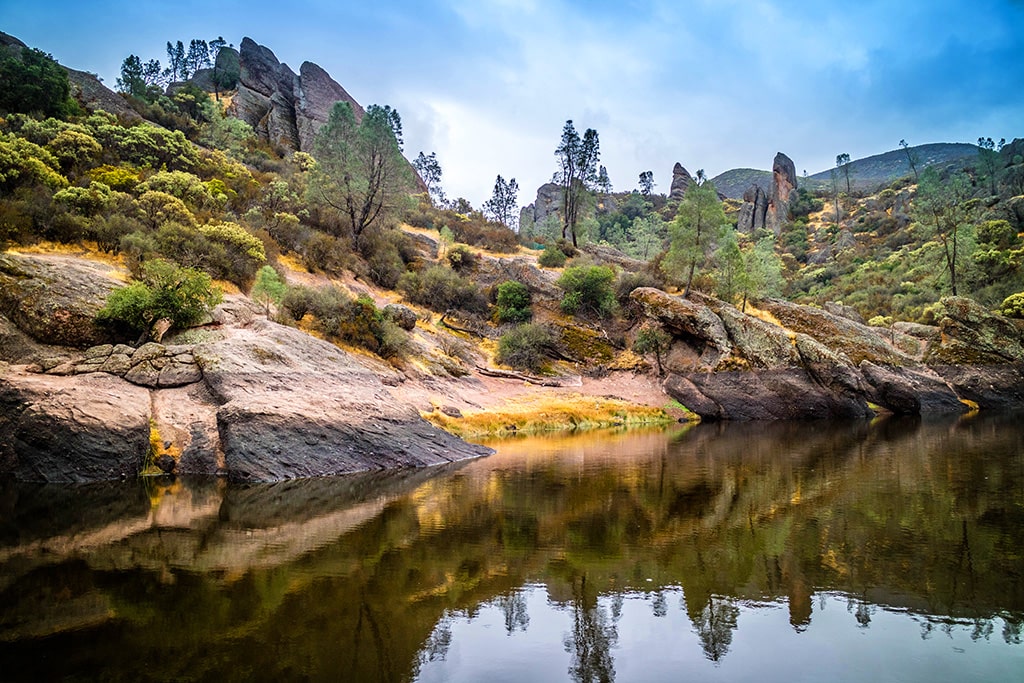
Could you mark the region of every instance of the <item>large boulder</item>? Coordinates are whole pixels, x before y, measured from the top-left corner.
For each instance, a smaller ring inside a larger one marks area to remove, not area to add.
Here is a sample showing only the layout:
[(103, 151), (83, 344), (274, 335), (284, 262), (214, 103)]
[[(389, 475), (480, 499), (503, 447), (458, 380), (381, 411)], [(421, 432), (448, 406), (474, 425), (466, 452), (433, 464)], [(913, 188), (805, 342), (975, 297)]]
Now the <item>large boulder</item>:
[(487, 454), (489, 449), (469, 444), (430, 425), (412, 407), (399, 404), (375, 375), (365, 369), (336, 347), (294, 329), (259, 319), (227, 339), (195, 347), (194, 354), (214, 399), (218, 402), (217, 421), (228, 477), (243, 481), (267, 481), (389, 468), (432, 465)]
[(941, 300), (942, 312), (939, 322), (940, 338), (930, 345), (925, 361), (932, 365), (997, 365), (1011, 363), (1024, 363), (1024, 322), (992, 313), (972, 300), (962, 297), (946, 297)]
[(295, 90), (296, 120), (301, 150), (309, 151), (313, 149), (315, 137), (321, 126), (327, 122), (330, 113), (335, 104), (340, 101), (348, 102), (352, 107), (357, 120), (361, 120), (364, 110), (354, 98), (323, 69), (319, 65), (306, 61), (300, 67), (299, 76)]
[(116, 277), (112, 268), (100, 263), (60, 256), (0, 253), (0, 314), (4, 315), (21, 330), (37, 341), (48, 344), (84, 348), (104, 342), (107, 336), (104, 330), (95, 324), (95, 317), (110, 293), (125, 283)]
[(83, 482), (116, 479), (135, 476), (141, 471), (150, 448), (150, 401), (148, 392), (109, 375), (97, 373), (72, 377), (58, 377), (9, 372), (0, 375), (0, 472), (22, 481)]

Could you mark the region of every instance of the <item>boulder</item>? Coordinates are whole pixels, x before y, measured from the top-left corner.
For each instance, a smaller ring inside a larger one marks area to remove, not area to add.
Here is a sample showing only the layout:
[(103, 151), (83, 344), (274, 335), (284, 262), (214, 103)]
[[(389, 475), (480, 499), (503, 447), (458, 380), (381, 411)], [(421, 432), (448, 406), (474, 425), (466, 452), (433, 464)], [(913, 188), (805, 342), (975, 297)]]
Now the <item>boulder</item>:
[(68, 257), (47, 255), (27, 255), (6, 253), (0, 255), (0, 313), (6, 316), (20, 330), (39, 342), (78, 348), (85, 348), (105, 341), (107, 333), (95, 323), (95, 317), (112, 291), (125, 284), (114, 276), (111, 268), (103, 264)]
[(857, 310), (850, 306), (847, 306), (837, 302), (826, 302), (822, 307), (827, 313), (845, 318), (862, 325), (866, 325), (866, 322)]
[(406, 306), (399, 304), (389, 304), (384, 307), (382, 312), (384, 317), (397, 325), (403, 330), (410, 331), (415, 328), (418, 317), (415, 311)]
[(294, 329), (259, 319), (248, 328), (236, 331), (231, 338), (195, 347), (194, 354), (214, 399), (220, 404), (216, 418), (228, 476), (239, 481), (267, 481), (387, 468), (432, 465), (486, 454), (491, 450), (466, 443), (428, 424), (413, 407), (399, 404), (376, 376), (362, 367), (339, 348)]
[(691, 300), (671, 296), (660, 290), (648, 287), (642, 287), (634, 290), (630, 295), (630, 300), (642, 310), (645, 315), (660, 322), (667, 330), (693, 347), (701, 357), (704, 365), (710, 369), (718, 365), (721, 360), (731, 354), (732, 346), (722, 320), (706, 306)]
[(0, 376), (0, 472), (21, 481), (81, 482), (116, 479), (135, 476), (141, 471), (150, 447), (150, 402), (148, 392), (107, 374), (91, 374), (67, 377), (8, 372)]

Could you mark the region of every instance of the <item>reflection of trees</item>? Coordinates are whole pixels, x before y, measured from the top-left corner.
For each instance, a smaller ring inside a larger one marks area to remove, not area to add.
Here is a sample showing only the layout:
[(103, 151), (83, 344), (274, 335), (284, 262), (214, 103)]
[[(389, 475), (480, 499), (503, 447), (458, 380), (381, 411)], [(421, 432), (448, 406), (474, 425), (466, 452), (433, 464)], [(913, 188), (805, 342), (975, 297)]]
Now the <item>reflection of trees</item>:
[(496, 603), (504, 616), (505, 626), (507, 634), (512, 635), (517, 629), (526, 632), (530, 620), (526, 603), (525, 592), (521, 590), (514, 590), (498, 597)]
[(737, 622), (739, 611), (738, 607), (729, 600), (720, 596), (710, 596), (701, 611), (699, 617), (694, 624), (695, 629), (706, 657), (711, 661), (718, 662), (727, 654)]
[(565, 648), (572, 658), (569, 673), (573, 681), (580, 683), (600, 682), (609, 683), (615, 679), (614, 662), (610, 652), (618, 640), (617, 628), (604, 609), (598, 603), (596, 590), (588, 589), (585, 573), (578, 581), (573, 580), (572, 621), (572, 633), (565, 636), (564, 643)]

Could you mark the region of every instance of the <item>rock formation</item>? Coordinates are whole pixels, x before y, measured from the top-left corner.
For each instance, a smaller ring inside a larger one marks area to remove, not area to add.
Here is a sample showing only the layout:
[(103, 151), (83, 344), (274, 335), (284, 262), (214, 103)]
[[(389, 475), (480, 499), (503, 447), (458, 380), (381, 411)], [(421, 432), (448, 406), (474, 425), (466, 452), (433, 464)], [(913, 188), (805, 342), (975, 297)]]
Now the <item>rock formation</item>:
[(768, 207), (768, 196), (760, 186), (753, 184), (743, 194), (743, 203), (739, 212), (737, 226), (738, 232), (751, 233), (765, 226), (765, 219)]
[(907, 324), (891, 330), (875, 329), (847, 316), (778, 300), (767, 301), (763, 306), (780, 324), (767, 323), (718, 300), (697, 295), (684, 300), (650, 288), (635, 289), (630, 299), (649, 317), (673, 335), (674, 343), (663, 364), (669, 373), (664, 385), (665, 391), (705, 419), (755, 419), (853, 417), (867, 415), (867, 401), (899, 414), (963, 412), (972, 402), (982, 408), (1024, 407), (1024, 324), (994, 315), (969, 300), (953, 297), (942, 300), (944, 312), (938, 328)]
[(336, 102), (345, 101), (352, 105), (357, 121), (362, 118), (364, 110), (349, 94), (320, 67), (310, 62), (303, 62), (297, 75), (285, 64), (279, 62), (271, 50), (246, 37), (241, 43), (239, 53), (240, 75), (237, 93), (232, 102), (231, 113), (250, 124), (259, 136), (284, 151), (311, 151), (316, 133), (327, 120), (330, 112)]
[(562, 186), (556, 183), (546, 183), (538, 188), (535, 201), (522, 209), (520, 213), (520, 225), (532, 223), (536, 225), (541, 224), (549, 215), (557, 215), (562, 206)]
[(677, 162), (674, 167), (672, 173), (672, 179), (670, 187), (669, 200), (681, 201), (688, 187), (694, 182), (693, 178), (683, 166)]
[(797, 176), (794, 162), (787, 156), (779, 151), (773, 162), (771, 191), (766, 214), (765, 225), (778, 236), (781, 232), (782, 226), (788, 219), (790, 196), (797, 188)]
[(797, 178), (794, 162), (781, 152), (774, 158), (771, 187), (768, 192), (757, 184), (753, 184), (745, 191), (738, 218), (737, 229), (742, 232), (751, 233), (762, 228), (771, 229), (777, 237), (781, 232), (782, 226), (788, 219), (790, 197), (797, 187)]

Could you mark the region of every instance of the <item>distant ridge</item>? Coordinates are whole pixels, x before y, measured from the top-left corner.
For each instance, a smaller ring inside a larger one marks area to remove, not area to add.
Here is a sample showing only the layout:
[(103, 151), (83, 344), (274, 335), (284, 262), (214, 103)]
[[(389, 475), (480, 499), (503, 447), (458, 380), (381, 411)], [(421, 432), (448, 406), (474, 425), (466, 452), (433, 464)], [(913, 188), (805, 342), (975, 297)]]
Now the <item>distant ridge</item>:
[[(901, 148), (891, 151), (852, 161), (850, 165), (851, 186), (860, 189), (873, 189), (912, 173), (906, 152)], [(965, 143), (930, 143), (908, 148), (910, 153), (915, 156), (918, 172), (928, 166), (938, 164), (947, 165), (975, 158), (979, 152), (976, 145)], [(727, 170), (711, 179), (717, 190), (729, 198), (741, 199), (747, 188), (756, 183), (766, 190), (770, 187), (772, 173), (766, 170), (741, 168)], [(812, 189), (829, 187), (831, 180), (831, 168), (806, 177), (799, 178), (800, 186)]]

